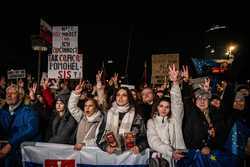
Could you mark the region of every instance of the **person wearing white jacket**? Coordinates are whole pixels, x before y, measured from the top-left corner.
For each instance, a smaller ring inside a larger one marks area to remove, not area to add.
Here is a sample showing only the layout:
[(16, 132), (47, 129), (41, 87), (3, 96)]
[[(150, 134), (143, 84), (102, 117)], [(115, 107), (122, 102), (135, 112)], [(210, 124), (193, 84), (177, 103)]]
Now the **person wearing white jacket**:
[(170, 166), (175, 166), (175, 160), (179, 160), (184, 157), (181, 151), (186, 149), (182, 133), (182, 121), (184, 113), (183, 105), (180, 88), (177, 80), (179, 72), (176, 69), (174, 65), (171, 67), (169, 67), (169, 76), (171, 81), (173, 81), (173, 85), (170, 92), (170, 98), (165, 98), (161, 99), (154, 105), (152, 114), (152, 118), (148, 121), (147, 126), (147, 137), (150, 148), (155, 151), (161, 154), (161, 157), (167, 160)]
[(103, 118), (103, 114), (98, 109), (98, 104), (96, 100), (91, 98), (88, 98), (85, 102), (84, 107), (84, 111), (81, 110), (77, 105), (78, 102), (81, 95), (82, 89), (84, 83), (80, 82), (76, 87), (74, 91), (71, 93), (68, 104), (68, 108), (71, 114), (78, 123), (78, 127), (76, 137), (76, 143), (74, 149), (76, 150), (80, 150), (85, 146), (96, 146), (96, 137), (98, 133), (98, 130)]

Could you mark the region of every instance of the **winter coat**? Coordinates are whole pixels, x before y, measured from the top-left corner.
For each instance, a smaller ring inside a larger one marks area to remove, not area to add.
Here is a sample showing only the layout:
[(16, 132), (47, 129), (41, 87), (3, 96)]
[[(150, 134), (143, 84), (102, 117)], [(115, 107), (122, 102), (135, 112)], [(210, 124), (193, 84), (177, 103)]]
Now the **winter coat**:
[[(142, 117), (141, 117), (136, 111), (133, 119), (132, 124), (132, 125), (130, 129), (130, 132), (133, 132), (135, 135), (136, 139), (135, 143), (139, 148), (139, 150), (140, 152), (147, 148), (148, 146), (146, 135), (146, 129), (144, 125), (144, 121)], [(104, 151), (106, 151), (108, 144), (105, 140), (104, 137), (106, 132), (105, 129), (107, 121), (107, 115), (106, 113), (103, 121), (99, 129), (99, 133), (98, 134), (96, 144), (97, 142), (98, 147)], [(125, 149), (124, 143), (121, 141), (118, 142), (121, 144), (121, 151), (124, 151)], [(120, 115), (122, 113), (119, 113), (119, 118), (121, 120), (123, 119), (124, 115)], [(108, 112), (110, 112), (111, 108)]]
[[(77, 106), (80, 96), (75, 94), (76, 93), (72, 92), (69, 99), (68, 105), (69, 111), (74, 119), (77, 121), (78, 125), (76, 136), (76, 137), (80, 134), (78, 133), (83, 133), (85, 132), (79, 132), (80, 129), (81, 131), (81, 127), (79, 126), (85, 126), (84, 130), (85, 129), (86, 130), (85, 134), (83, 134), (84, 138), (82, 141), (77, 141), (77, 143), (83, 143), (87, 146), (96, 146), (96, 139), (98, 132), (99, 127), (103, 119), (103, 113), (102, 113), (99, 111), (96, 112), (98, 113), (95, 113), (90, 117), (87, 118), (83, 111)], [(87, 130), (86, 128), (87, 126)]]
[(4, 136), (7, 136), (8, 142), (10, 144), (11, 144), (13, 149), (17, 149), (22, 142), (27, 141), (36, 141), (40, 140), (38, 114), (35, 112), (29, 107), (22, 104), (21, 104), (14, 110), (13, 115), (9, 112), (8, 106), (3, 107), (0, 111), (0, 123), (2, 128), (1, 130)]
[(182, 121), (184, 113), (182, 98), (180, 89), (178, 85), (174, 85), (172, 88), (170, 93), (171, 97), (171, 110), (172, 114), (170, 118), (164, 118), (158, 115), (148, 121), (147, 126), (147, 135), (149, 146), (154, 150), (162, 154), (163, 158), (164, 158), (168, 161), (170, 166), (174, 166), (174, 161), (170, 158), (172, 158), (172, 154), (175, 149), (184, 149), (186, 148), (184, 142), (182, 132)]
[[(209, 108), (209, 115), (212, 124), (215, 129), (216, 134), (214, 139), (210, 138), (208, 133), (209, 127), (209, 125), (205, 117), (204, 113), (200, 111), (200, 109), (196, 107), (196, 106), (192, 100), (192, 95), (190, 90), (185, 90), (191, 88), (186, 85), (183, 86), (184, 92), (183, 90), (184, 112), (183, 131), (183, 135), (186, 146), (189, 149), (201, 149), (202, 147), (207, 146), (213, 149), (217, 149), (222, 148), (223, 144), (225, 140), (225, 123), (223, 119), (222, 112), (217, 110), (212, 109), (214, 108)], [(186, 94), (188, 92), (191, 94)]]
[(55, 118), (52, 120), (52, 124), (51, 131), (52, 133), (50, 138), (48, 142), (52, 143), (69, 144), (74, 144), (74, 137), (75, 131), (77, 127), (77, 123), (73, 117), (71, 115), (67, 109), (62, 117), (58, 116), (60, 115), (54, 111), (55, 115), (53, 117)]
[(152, 108), (153, 104), (149, 105), (151, 104), (142, 103), (138, 105), (139, 108), (138, 113), (140, 114), (144, 121), (145, 126), (147, 126), (147, 123), (148, 121), (151, 117)]

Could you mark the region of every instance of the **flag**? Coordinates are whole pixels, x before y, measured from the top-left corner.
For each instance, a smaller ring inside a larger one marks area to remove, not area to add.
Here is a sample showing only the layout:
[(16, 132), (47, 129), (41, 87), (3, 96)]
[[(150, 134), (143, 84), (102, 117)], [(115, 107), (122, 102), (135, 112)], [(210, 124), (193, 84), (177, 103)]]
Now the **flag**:
[(52, 44), (52, 27), (46, 22), (42, 19), (40, 19), (40, 38), (47, 42), (48, 44)]
[(91, 166), (108, 166), (112, 167), (123, 166), (127, 166), (134, 167), (132, 166), (140, 167), (144, 167), (148, 166), (149, 149), (147, 149), (141, 153), (135, 155), (130, 151), (126, 151), (121, 154), (111, 154), (104, 152), (97, 147), (86, 147), (80, 151), (73, 150), (74, 146), (72, 145), (56, 144), (52, 143), (30, 142), (26, 142), (21, 145), (22, 158), (23, 166), (28, 167), (46, 166), (44, 167), (51, 166), (60, 167), (67, 166), (69, 167), (74, 166), (82, 167)]

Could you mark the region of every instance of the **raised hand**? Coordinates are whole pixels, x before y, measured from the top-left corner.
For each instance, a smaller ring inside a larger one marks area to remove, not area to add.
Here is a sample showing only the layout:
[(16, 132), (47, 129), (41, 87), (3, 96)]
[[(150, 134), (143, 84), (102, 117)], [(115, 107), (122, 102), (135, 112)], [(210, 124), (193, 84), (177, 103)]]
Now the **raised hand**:
[(108, 145), (106, 149), (106, 153), (107, 152), (110, 154), (114, 153), (116, 150), (117, 149)]
[(204, 81), (204, 83), (199, 86), (207, 92), (210, 90), (210, 78), (205, 78)]
[(96, 81), (101, 81), (101, 79), (103, 71), (98, 71), (98, 73), (96, 75)]
[(119, 73), (118, 75), (118, 73), (114, 73), (114, 76), (112, 78), (115, 84), (116, 82), (117, 84), (118, 78)]
[(114, 84), (113, 77), (109, 80), (109, 83), (108, 81), (109, 86), (112, 86)]
[(74, 145), (74, 150), (80, 151), (85, 145), (84, 143), (79, 143)]
[(118, 73), (114, 73), (114, 76), (112, 78), (114, 84), (117, 89), (118, 87)]
[(173, 80), (173, 83), (177, 83), (178, 82), (178, 78), (179, 72), (176, 68), (174, 63), (171, 68), (171, 64), (169, 67), (169, 77), (172, 82)]
[(182, 67), (181, 76), (186, 83), (189, 79), (189, 70), (187, 65), (185, 66), (183, 65)]
[(133, 154), (139, 154), (140, 153), (139, 148), (138, 146), (135, 146), (130, 149), (131, 150)]
[(172, 158), (175, 160), (179, 160), (185, 156), (183, 155), (182, 155), (181, 151), (177, 150), (175, 150), (172, 155)]
[(35, 100), (35, 95), (37, 87), (37, 83), (33, 83), (31, 87), (29, 89), (29, 96), (31, 100)]
[(10, 144), (6, 144), (1, 150), (0, 148), (0, 159), (7, 156), (11, 151), (12, 150), (12, 146)]
[(60, 79), (52, 79), (51, 81), (52, 85), (54, 85), (56, 89), (59, 89), (60, 86), (59, 85)]
[(49, 86), (49, 78), (44, 79), (44, 82), (42, 84), (44, 90), (48, 88)]
[(97, 91), (97, 86), (95, 84), (93, 87), (92, 93), (90, 94), (94, 95), (95, 95), (95, 94)]
[(80, 80), (79, 84), (75, 87), (75, 94), (80, 95), (82, 91), (85, 84), (85, 81), (81, 80)]
[(18, 87), (23, 88), (24, 88), (24, 82), (21, 78), (19, 81), (18, 79)]

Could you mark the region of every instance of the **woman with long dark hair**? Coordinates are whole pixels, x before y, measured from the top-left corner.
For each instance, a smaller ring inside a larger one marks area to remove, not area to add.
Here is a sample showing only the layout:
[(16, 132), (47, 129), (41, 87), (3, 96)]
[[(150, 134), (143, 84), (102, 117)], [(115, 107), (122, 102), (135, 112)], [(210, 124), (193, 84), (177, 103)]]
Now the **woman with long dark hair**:
[(173, 85), (170, 92), (170, 96), (171, 100), (168, 98), (164, 98), (160, 99), (155, 103), (153, 107), (152, 118), (148, 120), (147, 127), (147, 135), (149, 146), (155, 151), (161, 155), (159, 156), (168, 161), (169, 166), (175, 166), (174, 160), (179, 160), (184, 157), (182, 154), (182, 150), (186, 148), (184, 142), (182, 132), (182, 121), (184, 113), (182, 98), (180, 89), (178, 81), (178, 70), (176, 70), (174, 64), (173, 67), (169, 67), (169, 76), (172, 82), (173, 80)]
[[(125, 87), (121, 87), (116, 91), (115, 96), (115, 100), (112, 104), (112, 107), (108, 111), (104, 120), (99, 130), (99, 133), (97, 139), (97, 144), (102, 150), (111, 154), (121, 152), (128, 150), (132, 151), (134, 154), (138, 154), (142, 151), (147, 147), (146, 130), (143, 121), (142, 117), (138, 114), (137, 114), (132, 95), (129, 89)], [(130, 139), (126, 141), (126, 134), (130, 134)], [(125, 142), (128, 141), (128, 143)]]

